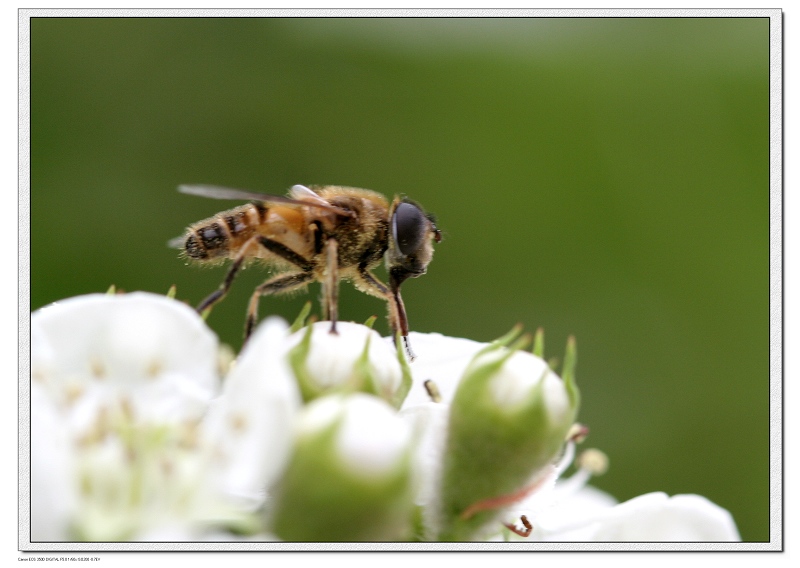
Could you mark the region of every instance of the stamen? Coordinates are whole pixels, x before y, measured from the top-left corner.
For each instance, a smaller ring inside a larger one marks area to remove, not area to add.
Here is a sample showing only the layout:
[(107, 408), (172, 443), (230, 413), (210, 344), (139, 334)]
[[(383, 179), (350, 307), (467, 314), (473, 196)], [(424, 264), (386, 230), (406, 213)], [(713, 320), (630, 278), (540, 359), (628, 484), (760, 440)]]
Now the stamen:
[(161, 361), (157, 359), (153, 359), (149, 364), (146, 369), (147, 378), (156, 379), (163, 369), (163, 365)]
[(575, 456), (575, 443), (570, 441), (566, 444), (563, 456), (555, 466), (556, 477), (558, 476), (570, 466)]
[[(563, 499), (580, 491), (589, 481), (593, 475), (600, 475), (606, 471), (608, 467), (608, 458), (602, 451), (595, 449), (588, 449), (580, 454), (576, 460), (576, 467), (579, 469), (570, 477), (562, 480), (556, 485), (555, 492), (559, 496), (558, 499)], [(562, 460), (558, 467), (565, 466), (569, 465), (563, 463), (567, 460)], [(574, 444), (569, 443), (567, 447), (571, 446), (574, 454)]]
[(554, 500), (559, 500), (564, 499), (578, 492), (587, 484), (591, 477), (591, 474), (588, 470), (580, 469), (569, 477), (561, 479), (556, 485), (554, 491)]
[(574, 423), (571, 427), (567, 434), (566, 440), (575, 442), (576, 443), (582, 443), (589, 434), (589, 428), (585, 425), (578, 423)]
[(119, 408), (121, 412), (122, 417), (127, 423), (132, 424), (135, 418), (134, 413), (134, 408), (132, 403), (130, 399), (126, 396), (121, 398), (119, 402)]
[(102, 361), (96, 356), (92, 356), (90, 359), (90, 369), (93, 376), (98, 379), (104, 379), (106, 375), (106, 371)]
[(65, 389), (65, 396), (67, 405), (70, 405), (83, 395), (84, 391), (84, 387), (78, 383), (68, 383)]
[(237, 412), (232, 414), (229, 416), (230, 426), (236, 434), (241, 434), (247, 429), (248, 425), (248, 421), (246, 417), (241, 413)]
[(173, 474), (174, 476), (175, 466), (172, 460), (168, 458), (164, 457), (160, 461), (161, 470), (165, 478), (170, 478)]
[(423, 385), (430, 398), (432, 402), (436, 403), (440, 403), (442, 400), (441, 394), (436, 384), (432, 380), (428, 379), (429, 380), (424, 381)]
[(608, 457), (602, 451), (592, 448), (586, 450), (579, 455), (576, 461), (576, 466), (583, 470), (587, 471), (593, 475), (602, 475), (607, 471), (609, 463)]
[(180, 437), (178, 443), (182, 448), (191, 449), (196, 449), (199, 444), (199, 440), (200, 430), (199, 426), (200, 424), (199, 420), (185, 421), (180, 432)]

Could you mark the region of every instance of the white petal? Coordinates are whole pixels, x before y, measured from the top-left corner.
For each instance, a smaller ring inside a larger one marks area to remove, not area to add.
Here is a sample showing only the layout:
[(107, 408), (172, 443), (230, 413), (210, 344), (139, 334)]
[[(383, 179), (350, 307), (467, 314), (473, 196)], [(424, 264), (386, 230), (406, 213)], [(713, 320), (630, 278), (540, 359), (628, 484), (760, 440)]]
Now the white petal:
[(409, 334), (409, 340), (417, 356), (414, 362), (410, 363), (414, 382), (408, 396), (403, 404), (404, 408), (419, 404), (430, 402), (430, 398), (423, 384), (426, 380), (432, 380), (440, 392), (443, 402), (449, 403), (452, 399), (461, 378), (467, 366), (478, 351), (487, 345), (466, 339), (448, 337), (437, 333), (430, 333), (426, 334), (413, 332)]
[(402, 409), (399, 416), (411, 425), (415, 442), (413, 447), (414, 503), (422, 508), (426, 534), (430, 539), (439, 532), (439, 502), (443, 457), (446, 442), (448, 418), (448, 405), (439, 403), (428, 402)]
[(147, 422), (163, 422), (165, 417), (169, 417), (170, 421), (189, 420), (201, 417), (207, 410), (211, 400), (217, 394), (216, 389), (199, 383), (194, 380), (194, 376), (181, 372), (169, 372), (164, 374), (157, 379), (142, 385), (131, 393), (131, 399), (133, 403), (137, 419)]
[(703, 497), (696, 495), (678, 495), (671, 498), (659, 492), (642, 495), (602, 512), (583, 526), (548, 537), (547, 540), (568, 541), (629, 542), (705, 542), (738, 541), (740, 536), (730, 513)]
[(295, 420), (301, 404), (300, 394), (286, 361), (288, 325), (278, 318), (269, 318), (257, 328), (225, 381), (221, 397), (214, 402), (204, 422), (204, 432), (214, 449), (220, 483), (225, 491), (256, 503), (262, 498), (265, 490), (278, 476), (285, 466), (291, 446)]
[(446, 440), (448, 415), (448, 405), (429, 402), (404, 409), (400, 413), (400, 417), (405, 420), (411, 425), (415, 437), (414, 452), (414, 467), (419, 486), (415, 499), (416, 504), (426, 506), (434, 500), (438, 489), (438, 483)]
[(218, 377), (216, 371), (217, 339), (194, 310), (181, 303), (163, 296), (140, 292), (120, 295), (96, 294), (67, 299), (34, 312), (31, 319), (35, 340), (32, 352), (32, 368), (37, 379), (46, 386), (51, 396), (63, 406), (71, 405), (77, 396), (91, 389), (92, 385), (105, 385), (111, 398), (126, 398), (133, 406), (134, 413), (170, 421), (199, 416), (218, 389)]
[(551, 535), (582, 527), (592, 522), (617, 504), (616, 499), (604, 492), (591, 486), (585, 485), (576, 491), (564, 491), (564, 482), (559, 481), (555, 486), (532, 495), (526, 502), (520, 513), (527, 515), (534, 527), (534, 537), (545, 540), (554, 540)]
[(70, 444), (57, 409), (44, 392), (42, 387), (34, 382), (31, 386), (31, 469), (30, 473), (31, 507), (31, 541), (67, 541), (69, 524), (77, 503), (77, 493), (72, 477), (73, 463)]

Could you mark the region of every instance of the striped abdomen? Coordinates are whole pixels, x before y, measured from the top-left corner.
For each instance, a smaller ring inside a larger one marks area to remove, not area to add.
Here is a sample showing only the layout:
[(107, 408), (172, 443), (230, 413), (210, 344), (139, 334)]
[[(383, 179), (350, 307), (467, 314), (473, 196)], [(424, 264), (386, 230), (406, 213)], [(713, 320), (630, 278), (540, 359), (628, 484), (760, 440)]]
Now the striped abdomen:
[(207, 260), (228, 257), (233, 250), (234, 254), (255, 232), (257, 226), (264, 222), (268, 210), (266, 206), (260, 203), (252, 203), (219, 214), (211, 218), (193, 225), (188, 230), (184, 247), (188, 257), (198, 260)]

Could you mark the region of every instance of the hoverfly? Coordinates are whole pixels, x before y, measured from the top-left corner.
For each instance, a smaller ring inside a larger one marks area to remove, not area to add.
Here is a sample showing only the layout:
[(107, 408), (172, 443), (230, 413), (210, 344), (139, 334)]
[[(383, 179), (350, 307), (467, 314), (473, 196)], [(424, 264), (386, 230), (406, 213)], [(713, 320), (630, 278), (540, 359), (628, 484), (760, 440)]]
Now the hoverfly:
[[(292, 291), (315, 281), (321, 282), (323, 318), (331, 321), (331, 333), (335, 333), (338, 316), (338, 288), (340, 279), (350, 280), (361, 291), (385, 300), (388, 305), (388, 319), (394, 338), (400, 333), (410, 360), (415, 358), (408, 342), (408, 320), (399, 289), (404, 280), (425, 274), (433, 254), (433, 243), (442, 239), (433, 217), (413, 201), (397, 197), (390, 203), (385, 197), (371, 190), (337, 186), (293, 186), (286, 197), (207, 185), (183, 185), (178, 188), (183, 193), (217, 199), (248, 199), (251, 203), (222, 212), (188, 227), (184, 235), (171, 243), (183, 249), (185, 256), (195, 261), (209, 263), (231, 260), (232, 264), (222, 284), (198, 305), (197, 310), (201, 313), (223, 299), (242, 265), (249, 260), (262, 261), (278, 269), (277, 273), (255, 289), (248, 305), (245, 327), (245, 340), (250, 336), (257, 321), (259, 298)], [(389, 278), (388, 286), (376, 278), (371, 271), (385, 260)]]

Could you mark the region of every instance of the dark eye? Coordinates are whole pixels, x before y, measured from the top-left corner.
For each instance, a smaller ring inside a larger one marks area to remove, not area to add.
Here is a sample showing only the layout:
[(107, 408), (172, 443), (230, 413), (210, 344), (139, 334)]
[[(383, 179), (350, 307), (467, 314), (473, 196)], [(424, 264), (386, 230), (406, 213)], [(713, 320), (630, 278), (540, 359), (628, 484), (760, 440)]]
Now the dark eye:
[(427, 219), (419, 208), (412, 204), (403, 202), (396, 207), (392, 220), (392, 232), (397, 247), (402, 254), (407, 256), (413, 254), (418, 251), (427, 233)]

